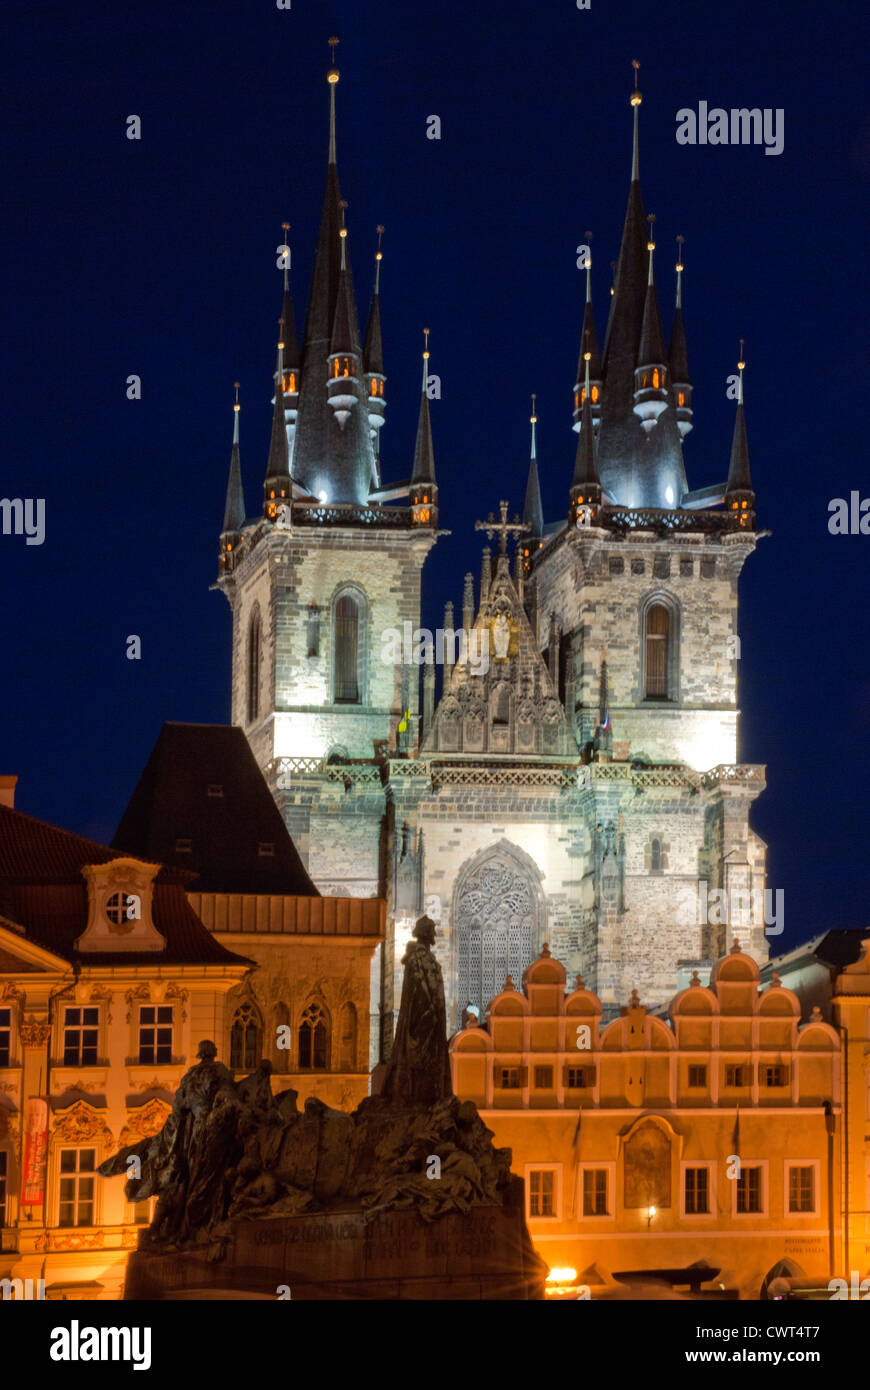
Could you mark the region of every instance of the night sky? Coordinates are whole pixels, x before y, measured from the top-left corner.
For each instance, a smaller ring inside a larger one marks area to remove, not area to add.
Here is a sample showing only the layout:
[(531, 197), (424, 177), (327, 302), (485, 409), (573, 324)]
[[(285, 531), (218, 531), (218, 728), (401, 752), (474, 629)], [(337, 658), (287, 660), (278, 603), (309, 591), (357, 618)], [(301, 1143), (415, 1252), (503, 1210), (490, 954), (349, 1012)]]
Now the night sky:
[[(830, 927), (865, 927), (870, 658), (866, 579), (870, 537), (828, 534), (828, 500), (870, 490), (866, 333), (867, 195), (870, 131), (860, 67), (868, 40), (863, 6), (616, 0), (504, 5), (293, 2), (286, 12), (267, 0), (41, 5), (10, 3), (3, 66), (4, 441), (0, 496), (46, 498), (45, 544), (0, 535), (3, 702), (0, 771), (19, 773), (18, 808), (102, 841), (110, 838), (164, 720), (229, 720), (230, 613), (214, 582), (231, 440), (233, 380), (241, 381), (242, 458), (248, 514), (258, 507), (269, 436), (271, 379), (282, 282), (274, 251), (289, 220), (297, 323), (303, 321), (326, 168), (328, 35), (339, 35), (338, 160), (361, 318), (367, 315), (377, 222), (385, 224), (382, 300), (387, 412), (381, 447), (384, 482), (409, 476), (418, 401), (422, 326), (431, 327), (431, 370), (442, 376), (442, 399), (431, 404), (444, 537), (424, 568), (424, 620), (433, 628), (481, 555), (472, 524), (505, 497), (521, 508), (527, 472), (529, 393), (536, 390), (545, 519), (565, 516), (575, 448), (570, 415), (585, 281), (574, 250), (592, 228), (595, 299), (601, 343), (630, 176), (630, 59), (641, 61), (641, 180), (646, 208), (657, 213), (657, 285), (669, 333), (676, 233), (685, 235), (684, 309), (696, 420), (684, 452), (692, 489), (725, 478), (734, 412), (725, 385), (745, 336), (747, 428), (762, 540), (740, 579), (742, 761), (768, 764), (768, 784), (751, 821), (769, 846), (769, 886), (785, 889), (785, 947)], [(762, 147), (677, 146), (675, 114), (699, 104), (785, 109), (785, 152), (767, 157)], [(143, 660), (126, 660), (127, 635), (141, 636)], [(126, 400), (128, 374), (142, 376), (142, 400)], [(142, 141), (125, 138), (127, 115), (141, 116)], [(441, 141), (425, 138), (430, 113), (442, 118)]]

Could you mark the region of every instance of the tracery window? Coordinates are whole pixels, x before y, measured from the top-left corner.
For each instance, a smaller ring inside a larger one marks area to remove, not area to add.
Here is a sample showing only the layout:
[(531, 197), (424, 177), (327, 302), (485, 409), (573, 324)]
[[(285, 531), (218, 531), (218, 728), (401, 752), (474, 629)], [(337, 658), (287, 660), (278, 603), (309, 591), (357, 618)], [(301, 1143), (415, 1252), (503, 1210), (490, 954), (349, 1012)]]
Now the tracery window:
[(261, 1058), (262, 1034), (259, 1017), (253, 1005), (246, 1001), (238, 1007), (233, 1018), (230, 1039), (230, 1069), (235, 1070), (255, 1070)]
[(298, 1033), (298, 1069), (326, 1069), (328, 1065), (329, 1032), (327, 1015), (319, 1003), (313, 1001), (304, 1011)]
[(654, 604), (647, 610), (645, 627), (646, 657), (646, 698), (666, 699), (669, 695), (668, 682), (668, 666), (670, 631), (670, 612), (661, 604)]
[(534, 958), (533, 945), (535, 910), (534, 891), (526, 875), (505, 859), (491, 857), (473, 870), (460, 886), (457, 907), (458, 976), (456, 998), (475, 1006), (482, 1018), (487, 1005), (504, 987), (506, 976), (511, 973), (518, 986), (525, 970)]

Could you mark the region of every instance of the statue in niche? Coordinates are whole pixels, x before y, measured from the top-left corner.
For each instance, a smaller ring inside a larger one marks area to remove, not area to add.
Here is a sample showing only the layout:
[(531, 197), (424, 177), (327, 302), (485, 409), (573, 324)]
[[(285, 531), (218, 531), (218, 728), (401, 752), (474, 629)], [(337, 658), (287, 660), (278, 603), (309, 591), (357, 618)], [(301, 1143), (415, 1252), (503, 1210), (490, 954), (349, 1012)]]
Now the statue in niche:
[(495, 659), (499, 661), (508, 660), (511, 633), (510, 621), (505, 613), (498, 613), (492, 624), (492, 631)]

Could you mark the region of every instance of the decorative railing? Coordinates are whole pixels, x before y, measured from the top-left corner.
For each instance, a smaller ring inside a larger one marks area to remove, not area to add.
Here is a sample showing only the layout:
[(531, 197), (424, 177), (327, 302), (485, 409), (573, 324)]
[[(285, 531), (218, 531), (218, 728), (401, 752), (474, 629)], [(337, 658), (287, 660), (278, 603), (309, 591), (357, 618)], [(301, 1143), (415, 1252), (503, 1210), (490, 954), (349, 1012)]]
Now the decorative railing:
[(347, 525), (409, 529), (415, 525), (413, 513), (410, 509), (389, 509), (364, 505), (307, 503), (295, 502), (292, 509), (292, 525), (297, 526), (343, 526)]
[(677, 531), (694, 532), (740, 532), (741, 528), (737, 522), (735, 514), (729, 512), (700, 510), (636, 508), (603, 505), (597, 513), (595, 523), (608, 529), (627, 530), (649, 530), (664, 533)]
[(712, 787), (724, 785), (764, 786), (766, 779), (766, 770), (764, 765), (746, 765), (719, 765), (705, 773), (702, 779), (705, 787)]

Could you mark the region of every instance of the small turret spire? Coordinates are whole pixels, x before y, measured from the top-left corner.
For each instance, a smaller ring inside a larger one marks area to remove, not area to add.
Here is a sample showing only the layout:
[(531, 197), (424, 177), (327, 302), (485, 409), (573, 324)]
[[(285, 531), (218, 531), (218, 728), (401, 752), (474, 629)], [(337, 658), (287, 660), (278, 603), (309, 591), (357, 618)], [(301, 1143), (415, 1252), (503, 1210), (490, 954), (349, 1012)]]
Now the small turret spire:
[(328, 162), (332, 165), (336, 164), (336, 131), (335, 88), (339, 80), (340, 73), (335, 66), (335, 48), (339, 42), (339, 38), (331, 37), (328, 41), (331, 53), (331, 65), (326, 77), (330, 88), (329, 146), (329, 153)]
[(415, 523), (428, 526), (436, 526), (438, 493), (436, 478), (428, 392), (429, 328), (424, 328), (424, 349), (422, 355), (422, 375), (421, 392), (411, 485), (409, 492), (409, 502)]
[(570, 493), (570, 519), (575, 526), (591, 525), (602, 499), (601, 485), (597, 466), (596, 447), (591, 405), (590, 378), (590, 368), (591, 352), (584, 353), (585, 369), (585, 387), (580, 432), (575, 459), (574, 473)]
[(637, 357), (633, 412), (640, 420), (644, 431), (648, 434), (654, 429), (660, 416), (668, 407), (667, 378), (668, 369), (654, 278), (653, 256), (656, 244), (653, 237), (655, 214), (649, 214), (647, 219), (649, 224), (647, 247), (649, 258), (647, 285)]
[[(379, 298), (380, 270), (383, 257), (382, 248), (383, 225), (377, 225), (377, 249), (375, 255), (375, 280), (363, 352), (367, 397), (368, 419), (375, 457), (376, 475), (379, 452), (379, 433), (385, 421), (384, 377)], [(374, 485), (379, 486), (379, 477), (375, 476)]]
[(692, 397), (692, 387), (689, 374), (682, 310), (682, 276), (684, 268), (682, 250), (685, 238), (679, 234), (676, 239), (678, 244), (676, 295), (676, 300), (669, 355), (672, 388), (676, 409), (676, 420), (681, 437), (685, 438), (693, 426), (691, 401)]
[[(238, 537), (245, 519), (245, 507), (241, 472), (239, 419), (240, 415), (239, 394), (239, 382), (234, 384), (234, 418), (231, 457), (223, 523), (221, 534), (221, 554), (228, 556), (234, 551), (233, 537)], [(232, 561), (227, 558), (224, 562), (224, 573), (232, 567)]]
[(532, 555), (541, 545), (543, 533), (543, 516), (539, 474), (536, 453), (536, 427), (537, 423), (536, 402), (536, 393), (531, 393), (532, 411), (530, 418), (531, 433), (530, 460), (523, 514), (523, 523), (529, 527), (530, 534), (525, 539), (521, 547), (527, 567)]
[(264, 484), (264, 508), (266, 516), (274, 521), (278, 514), (278, 508), (282, 499), (288, 500), (291, 494), (291, 484), (289, 468), (289, 455), (285, 417), (283, 387), (284, 365), (284, 324), (282, 318), (279, 322), (279, 339), (277, 349), (276, 381), (272, 425), (266, 476)]
[[(589, 386), (583, 387), (582, 380), (585, 375), (585, 353), (591, 353), (590, 363), (591, 397), (593, 423), (597, 431), (600, 420), (602, 384), (602, 369), (591, 292), (591, 273), (592, 263), (591, 252), (585, 258), (586, 282), (586, 295), (576, 378), (574, 389), (573, 429), (578, 432), (581, 426), (581, 417), (584, 393), (589, 391)], [(588, 243), (592, 238), (592, 232), (587, 230), (584, 234)]]
[(738, 391), (735, 421), (725, 499), (727, 507), (740, 527), (753, 530), (755, 522), (755, 495), (753, 489), (750, 470), (743, 397), (743, 373), (746, 365), (743, 353), (744, 341), (740, 339), (740, 358), (738, 362)]

